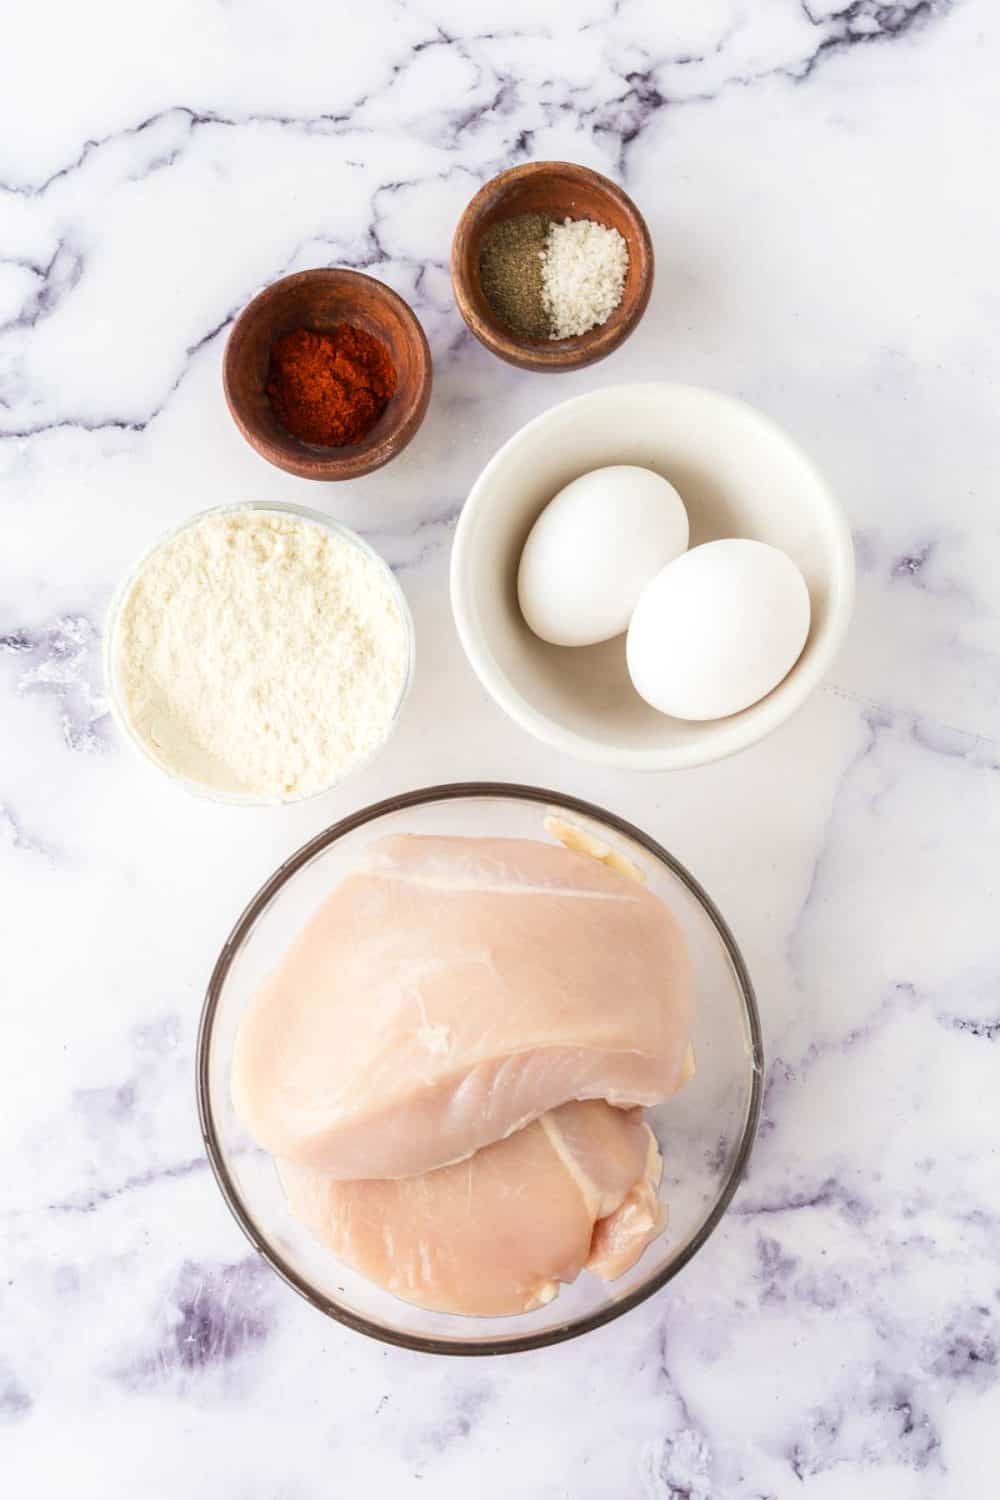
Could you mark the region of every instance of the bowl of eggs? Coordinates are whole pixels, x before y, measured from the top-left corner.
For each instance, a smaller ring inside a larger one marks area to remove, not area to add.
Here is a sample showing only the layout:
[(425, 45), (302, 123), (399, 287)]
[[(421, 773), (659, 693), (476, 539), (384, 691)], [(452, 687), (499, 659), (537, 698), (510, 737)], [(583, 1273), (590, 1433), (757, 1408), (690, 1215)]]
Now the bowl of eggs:
[(587, 761), (638, 770), (686, 769), (722, 758), (759, 741), (790, 717), (820, 682), (845, 634), (853, 604), (854, 562), (850, 531), (835, 498), (813, 464), (774, 422), (739, 400), (705, 389), (667, 383), (609, 386), (559, 404), (523, 426), (496, 454), (473, 484), (458, 525), (451, 561), (451, 599), (458, 633), (470, 663), (495, 701), (521, 726), (555, 748)]

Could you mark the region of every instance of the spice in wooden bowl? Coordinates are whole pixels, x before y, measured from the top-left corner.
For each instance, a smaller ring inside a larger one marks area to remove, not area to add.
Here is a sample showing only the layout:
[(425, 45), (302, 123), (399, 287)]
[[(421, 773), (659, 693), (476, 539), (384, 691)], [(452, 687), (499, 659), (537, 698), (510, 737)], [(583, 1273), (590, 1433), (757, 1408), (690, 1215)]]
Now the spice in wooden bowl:
[(527, 338), (543, 339), (549, 337), (550, 325), (543, 298), (542, 266), (545, 247), (552, 221), (548, 214), (524, 213), (498, 222), (485, 235), (481, 249), (479, 270), (483, 291), (495, 313), (513, 331)]
[(387, 348), (365, 329), (342, 323), (329, 331), (317, 332), (301, 327), (280, 335), (271, 348), (266, 389), (273, 412), (286, 432), (306, 443), (332, 447), (353, 445), (362, 441), (375, 426), (396, 389), (396, 372)]
[(525, 338), (559, 340), (578, 336), (604, 324), (622, 301), (629, 260), (626, 242), (618, 230), (588, 219), (565, 218), (562, 222), (540, 212), (518, 214), (495, 223), (485, 234), (480, 251), (479, 270), (481, 287), (494, 313), (513, 332)]
[[(450, 255), (451, 280), (459, 312), (473, 335), (494, 355), (519, 368), (552, 373), (577, 370), (608, 356), (634, 332), (648, 305), (654, 277), (654, 254), (649, 230), (637, 206), (619, 186), (602, 175), (574, 162), (526, 162), (501, 173), (481, 187), (464, 209), (455, 228)], [(620, 299), (606, 320), (583, 334), (564, 337), (530, 338), (516, 332), (497, 314), (483, 287), (481, 272), (483, 243), (497, 224), (524, 214), (540, 214), (565, 227), (567, 217), (573, 224), (588, 221), (605, 229), (614, 228), (626, 243), (627, 267)]]
[[(413, 438), (426, 414), (432, 385), (431, 355), (423, 329), (408, 304), (386, 284), (360, 272), (336, 267), (321, 267), (293, 273), (264, 288), (237, 317), (226, 345), (222, 374), (227, 405), (240, 433), (262, 459), (302, 478), (325, 482), (350, 481), (373, 472), (400, 454)], [(268, 392), (273, 348), (284, 335), (298, 330), (329, 333), (344, 325), (363, 330), (383, 346), (395, 376), (393, 394), (365, 438), (338, 447), (306, 441), (290, 433), (279, 420)]]

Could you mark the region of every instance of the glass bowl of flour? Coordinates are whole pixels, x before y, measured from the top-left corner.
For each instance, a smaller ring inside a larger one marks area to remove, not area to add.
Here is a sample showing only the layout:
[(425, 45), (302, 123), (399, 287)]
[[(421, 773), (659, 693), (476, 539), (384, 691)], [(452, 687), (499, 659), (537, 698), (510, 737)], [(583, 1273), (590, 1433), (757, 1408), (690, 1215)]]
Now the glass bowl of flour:
[(393, 733), (414, 672), (414, 630), (407, 602), (389, 566), (361, 537), (318, 512), (290, 504), (247, 503), (200, 512), (165, 537), (140, 560), (113, 600), (105, 640), (105, 677), (114, 718), (130, 743), (144, 758), (192, 793), (235, 804), (270, 805), (300, 801), (325, 792), (371, 761)]

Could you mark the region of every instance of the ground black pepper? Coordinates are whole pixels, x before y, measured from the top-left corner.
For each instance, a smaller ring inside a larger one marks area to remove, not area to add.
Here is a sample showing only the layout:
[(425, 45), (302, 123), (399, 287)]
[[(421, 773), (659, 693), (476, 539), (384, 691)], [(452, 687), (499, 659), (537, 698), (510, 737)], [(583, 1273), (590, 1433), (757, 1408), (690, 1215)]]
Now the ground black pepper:
[(546, 339), (550, 333), (550, 321), (544, 306), (542, 294), (542, 255), (552, 221), (551, 217), (538, 213), (526, 213), (498, 222), (487, 231), (481, 247), (479, 271), (482, 289), (494, 312), (512, 331), (524, 337)]

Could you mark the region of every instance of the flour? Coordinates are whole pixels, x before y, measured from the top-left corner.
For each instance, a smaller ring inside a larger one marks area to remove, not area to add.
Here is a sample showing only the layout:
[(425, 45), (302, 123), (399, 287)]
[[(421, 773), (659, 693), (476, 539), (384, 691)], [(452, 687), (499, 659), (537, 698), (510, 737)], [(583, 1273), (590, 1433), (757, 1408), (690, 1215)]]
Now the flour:
[(269, 800), (292, 800), (323, 789), (366, 760), (387, 737), (407, 679), (409, 638), (391, 579), (383, 565), (357, 545), (313, 522), (279, 511), (244, 510), (205, 516), (159, 547), (144, 564), (123, 601), (113, 643), (113, 658), (122, 710), (136, 735), (161, 767), (208, 790)]

